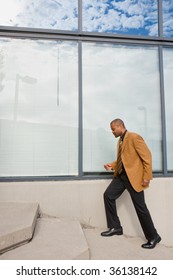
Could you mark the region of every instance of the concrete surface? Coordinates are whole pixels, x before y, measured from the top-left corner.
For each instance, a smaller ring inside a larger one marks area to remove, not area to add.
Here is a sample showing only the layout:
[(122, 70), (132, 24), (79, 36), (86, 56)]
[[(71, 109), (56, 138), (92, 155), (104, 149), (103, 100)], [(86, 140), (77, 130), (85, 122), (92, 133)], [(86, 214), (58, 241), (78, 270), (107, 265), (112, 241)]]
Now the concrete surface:
[(29, 241), (32, 238), (38, 214), (38, 207), (39, 209), (38, 203), (12, 203), (14, 202), (5, 203), (1, 202), (0, 205), (0, 253), (1, 253), (9, 249), (20, 245), (24, 243)]
[(164, 241), (163, 237), (161, 241), (155, 248), (149, 250), (141, 248), (141, 244), (146, 242), (145, 238), (130, 235), (125, 232), (122, 236), (103, 237), (99, 234), (106, 229), (104, 228), (93, 227), (81, 222), (76, 218), (60, 218), (46, 214), (41, 214), (37, 203), (0, 203), (0, 244), (1, 248), (0, 255), (0, 260), (90, 260), (173, 260), (173, 246), (168, 246)]
[(82, 260), (89, 260), (89, 249), (86, 240), (79, 222), (74, 220), (64, 220), (56, 218), (38, 218), (37, 222), (34, 235), (32, 241), (24, 245), (0, 255), (0, 260), (62, 260), (71, 260), (75, 259)]
[[(79, 220), (81, 223), (94, 228), (102, 228), (106, 227), (106, 221), (103, 197), (104, 192), (110, 182), (107, 178), (100, 180), (72, 180), (68, 181), (22, 182), (0, 182), (0, 200), (4, 202), (12, 201), (15, 202), (38, 202), (41, 214), (45, 213), (50, 216), (75, 218)], [(162, 242), (167, 246), (173, 246), (173, 218), (172, 220), (173, 206), (172, 200), (173, 194), (173, 177), (168, 178), (154, 178), (151, 182), (150, 187), (145, 192), (146, 203), (149, 209), (156, 228), (158, 232), (162, 237)], [(124, 233), (131, 236), (138, 236), (143, 237), (143, 233), (131, 200), (127, 191), (126, 190), (117, 202), (117, 211), (122, 224)]]
[(147, 241), (139, 237), (132, 237), (127, 235), (107, 237), (101, 237), (100, 232), (106, 229), (92, 228), (82, 228), (78, 221), (69, 219), (61, 219), (48, 217), (46, 218), (38, 218), (33, 238), (30, 242), (19, 247), (8, 251), (0, 255), (0, 260), (74, 260), (140, 260), (173, 260), (173, 247), (165, 246), (162, 241), (153, 249), (149, 250), (141, 248), (141, 245)]
[(134, 237), (125, 235), (108, 237), (103, 237), (99, 234), (106, 229), (96, 229), (84, 229), (84, 233), (86, 237), (90, 251), (90, 259), (93, 260), (173, 260), (173, 247), (166, 246), (161, 242), (153, 249), (145, 249), (141, 248), (141, 244), (146, 243), (146, 240), (139, 237)]

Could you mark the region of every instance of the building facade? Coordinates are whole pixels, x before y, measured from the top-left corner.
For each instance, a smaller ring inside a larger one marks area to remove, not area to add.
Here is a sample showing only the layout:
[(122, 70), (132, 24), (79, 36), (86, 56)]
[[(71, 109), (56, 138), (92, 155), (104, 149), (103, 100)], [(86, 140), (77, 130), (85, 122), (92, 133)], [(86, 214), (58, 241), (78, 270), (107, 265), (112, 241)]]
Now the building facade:
[(43, 180), (109, 178), (110, 174), (104, 171), (103, 163), (115, 160), (115, 140), (112, 136), (109, 125), (111, 120), (118, 117), (123, 119), (128, 130), (135, 131), (143, 136), (153, 154), (153, 172), (155, 177), (168, 177), (173, 175), (173, 93), (173, 0), (133, 0), (103, 0), (68, 1), (56, 0), (6, 0), (5, 4), (0, 0), (0, 21), (0, 181), (35, 180)]
[[(173, 5), (173, 0), (73, 0), (8, 0), (4, 1), (0, 0), (0, 202), (39, 202), (40, 214), (56, 217), (65, 217), (78, 219), (84, 226), (106, 228), (106, 221), (102, 194), (113, 176), (104, 170), (104, 163), (115, 160), (116, 140), (112, 135), (109, 124), (114, 118), (122, 118), (128, 130), (135, 131), (143, 136), (153, 154), (153, 170), (154, 178), (146, 192), (146, 199), (156, 227), (162, 238), (163, 245), (173, 246), (173, 223), (171, 215), (173, 211), (172, 199), (173, 193), (173, 121)], [(135, 211), (127, 193), (124, 193), (117, 203), (118, 210), (125, 234), (132, 236), (143, 236)]]

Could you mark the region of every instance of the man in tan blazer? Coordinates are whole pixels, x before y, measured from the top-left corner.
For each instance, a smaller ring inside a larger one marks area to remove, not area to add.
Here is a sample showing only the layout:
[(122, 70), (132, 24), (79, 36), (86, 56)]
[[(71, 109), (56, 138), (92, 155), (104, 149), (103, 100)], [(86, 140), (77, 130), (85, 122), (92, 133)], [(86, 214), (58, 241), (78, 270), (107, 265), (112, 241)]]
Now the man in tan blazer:
[(104, 200), (107, 223), (109, 230), (101, 233), (102, 236), (122, 235), (123, 233), (122, 227), (119, 219), (117, 213), (116, 205), (115, 200), (123, 193), (125, 189), (129, 192), (138, 217), (145, 236), (148, 242), (142, 245), (142, 248), (151, 249), (155, 247), (157, 243), (161, 242), (161, 238), (158, 234), (155, 228), (151, 217), (148, 209), (146, 205), (144, 195), (144, 191), (149, 185), (150, 181), (152, 178), (152, 158), (151, 153), (146, 144), (141, 136), (135, 133), (127, 131), (123, 121), (120, 119), (115, 119), (110, 124), (112, 132), (115, 137), (120, 137), (117, 146), (117, 160), (111, 163), (104, 164), (105, 170), (114, 170), (114, 177), (112, 181), (106, 190), (104, 194)]

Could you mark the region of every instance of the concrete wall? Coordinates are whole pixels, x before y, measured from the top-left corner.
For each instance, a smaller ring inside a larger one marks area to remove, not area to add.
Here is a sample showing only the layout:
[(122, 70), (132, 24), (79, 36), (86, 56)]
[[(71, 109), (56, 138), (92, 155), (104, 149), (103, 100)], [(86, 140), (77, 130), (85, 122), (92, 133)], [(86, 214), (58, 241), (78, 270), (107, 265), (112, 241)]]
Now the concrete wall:
[[(70, 217), (79, 219), (85, 226), (98, 227), (102, 230), (107, 228), (103, 200), (103, 193), (110, 181), (108, 180), (85, 180), (83, 181), (67, 181), (45, 182), (22, 182), (0, 183), (0, 202), (38, 202), (40, 206), (40, 212), (43, 214), (60, 217)], [(162, 243), (168, 246), (173, 246), (173, 220), (172, 216), (173, 212), (173, 178), (156, 178), (152, 180), (150, 187), (145, 192), (146, 201), (155, 225), (162, 238)], [(132, 236), (143, 236), (143, 234), (130, 198), (126, 191), (118, 200), (117, 204), (119, 216), (124, 230), (124, 234)]]

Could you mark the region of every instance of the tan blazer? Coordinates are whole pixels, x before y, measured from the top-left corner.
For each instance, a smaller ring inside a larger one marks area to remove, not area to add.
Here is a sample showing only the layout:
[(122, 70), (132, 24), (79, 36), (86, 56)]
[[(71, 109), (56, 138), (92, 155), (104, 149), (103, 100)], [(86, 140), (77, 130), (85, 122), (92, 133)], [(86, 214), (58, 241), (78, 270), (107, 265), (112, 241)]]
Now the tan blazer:
[[(124, 138), (122, 146), (122, 153), (121, 155), (123, 164), (130, 182), (133, 188), (138, 192), (139, 192), (147, 188), (142, 186), (142, 182), (144, 179), (149, 180), (153, 179), (152, 178), (152, 158), (151, 153), (149, 149), (141, 136), (135, 133), (127, 131)], [(117, 176), (118, 172), (117, 171), (117, 161), (112, 162), (112, 168), (115, 172), (114, 171), (114, 176)], [(119, 140), (117, 144), (117, 148), (118, 150), (120, 140)]]

